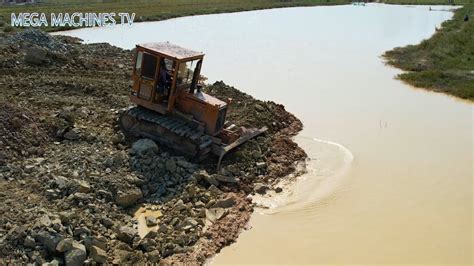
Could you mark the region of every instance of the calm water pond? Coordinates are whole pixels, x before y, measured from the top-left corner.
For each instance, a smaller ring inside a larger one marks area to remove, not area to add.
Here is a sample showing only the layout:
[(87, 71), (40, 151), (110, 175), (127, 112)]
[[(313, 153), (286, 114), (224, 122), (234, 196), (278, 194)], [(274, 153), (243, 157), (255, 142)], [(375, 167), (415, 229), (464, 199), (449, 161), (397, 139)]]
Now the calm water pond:
[[(412, 7), (372, 4), (365, 6), (348, 6), (293, 8), (181, 18), (161, 22), (139, 23), (132, 26), (69, 31), (65, 34), (79, 37), (88, 42), (108, 42), (124, 48), (133, 48), (136, 43), (155, 41), (168, 41), (206, 53), (202, 73), (212, 81), (223, 80), (258, 98), (282, 103), (302, 120), (305, 128), (295, 140), (309, 153), (308, 173), (303, 176), (281, 196), (262, 199), (273, 209), (256, 212), (251, 221), (252, 229), (243, 233), (237, 242), (224, 250), (213, 260), (214, 264), (269, 263), (273, 264), (334, 263), (416, 263), (471, 264), (473, 251), (472, 240), (473, 209), (472, 205), (473, 177), (473, 105), (444, 95), (412, 88), (393, 78), (400, 71), (384, 65), (381, 53), (394, 47), (417, 43), (433, 34), (442, 22), (452, 17), (452, 13), (445, 11), (429, 11), (427, 6)], [(439, 10), (449, 7), (435, 7)]]

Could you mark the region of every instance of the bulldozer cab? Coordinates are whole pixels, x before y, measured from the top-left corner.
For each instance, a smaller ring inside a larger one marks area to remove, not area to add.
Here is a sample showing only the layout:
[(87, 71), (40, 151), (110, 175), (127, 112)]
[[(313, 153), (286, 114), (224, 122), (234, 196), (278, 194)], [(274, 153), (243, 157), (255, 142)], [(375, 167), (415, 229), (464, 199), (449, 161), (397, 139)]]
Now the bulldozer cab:
[(202, 53), (183, 48), (167, 42), (161, 43), (152, 43), (137, 45), (134, 61), (134, 69), (132, 77), (134, 81), (132, 92), (132, 101), (139, 105), (156, 111), (163, 114), (173, 112), (178, 95), (183, 91), (190, 93), (194, 93), (197, 89), (201, 66), (204, 54)]
[(166, 42), (159, 43), (149, 43), (136, 46), (136, 52), (134, 60), (134, 70), (132, 76), (134, 82), (131, 95), (131, 101), (140, 106), (157, 112), (161, 114), (171, 114), (176, 115), (198, 124), (208, 134), (214, 136), (221, 132), (224, 126), (227, 109), (227, 103), (200, 91), (199, 79), (204, 53), (194, 51)]

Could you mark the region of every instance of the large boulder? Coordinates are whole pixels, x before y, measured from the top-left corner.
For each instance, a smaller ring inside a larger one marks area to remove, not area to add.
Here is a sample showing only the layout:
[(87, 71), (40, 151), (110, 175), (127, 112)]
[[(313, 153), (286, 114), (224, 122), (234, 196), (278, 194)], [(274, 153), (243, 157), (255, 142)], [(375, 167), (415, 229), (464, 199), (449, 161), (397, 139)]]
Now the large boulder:
[(51, 252), (55, 252), (56, 251), (56, 247), (58, 244), (62, 239), (62, 238), (59, 234), (46, 231), (43, 230), (38, 233), (36, 237), (36, 240), (44, 246), (47, 250)]
[(60, 258), (56, 257), (54, 258), (52, 258), (54, 259), (50, 261), (42, 264), (42, 266), (55, 266), (64, 265), (64, 261)]
[(187, 230), (198, 225), (198, 222), (192, 218), (191, 217), (187, 217), (180, 225), (179, 227), (184, 230)]
[(143, 154), (151, 150), (152, 151), (156, 152), (158, 149), (158, 147), (154, 141), (150, 139), (141, 139), (135, 142), (134, 142), (130, 151), (133, 154)]
[(149, 227), (152, 227), (157, 225), (158, 223), (157, 219), (155, 218), (157, 217), (151, 216), (145, 216), (146, 225)]
[(125, 192), (119, 191), (117, 195), (116, 196), (115, 200), (117, 204), (123, 207), (128, 207), (134, 205), (137, 201), (143, 197), (142, 191), (140, 189), (136, 188), (135, 189), (131, 189)]
[(65, 253), (64, 257), (66, 266), (80, 266), (84, 264), (84, 262), (87, 258), (86, 247), (78, 242), (73, 240), (72, 247)]
[(100, 263), (104, 263), (106, 262), (108, 257), (106, 251), (96, 246), (91, 246), (90, 251), (90, 256), (95, 262)]
[(68, 210), (70, 211), (63, 211), (59, 213), (59, 216), (62, 223), (66, 223), (66, 224), (71, 222), (77, 214), (72, 210)]
[(87, 193), (91, 191), (91, 187), (89, 183), (87, 181), (76, 179), (74, 179), (72, 183), (72, 186), (73, 190), (82, 193)]
[(62, 240), (57, 244), (56, 249), (57, 251), (61, 253), (70, 250), (73, 246), (73, 239), (71, 238), (67, 238)]
[(177, 169), (176, 161), (173, 159), (169, 159), (165, 162), (165, 166), (168, 171), (172, 173), (175, 173)]
[(269, 188), (269, 187), (261, 183), (255, 183), (254, 188), (255, 192), (259, 193), (260, 194), (265, 194), (266, 192)]
[(126, 243), (131, 244), (133, 241), (134, 237), (138, 234), (137, 230), (136, 230), (131, 227), (127, 226), (123, 226), (119, 228), (117, 236), (119, 240), (120, 240)]
[(216, 174), (211, 177), (213, 177), (219, 182), (232, 183), (236, 183), (239, 181), (233, 176), (228, 176), (217, 174)]
[(212, 208), (229, 208), (235, 205), (235, 199), (231, 196), (228, 197), (223, 199), (221, 199), (217, 200), (212, 206)]
[(28, 235), (28, 237), (27, 235), (23, 242), (23, 245), (28, 248), (35, 248), (36, 244), (35, 239), (32, 237)]
[(174, 210), (179, 211), (185, 210), (187, 208), (182, 199), (180, 199), (175, 203), (174, 208)]
[(76, 140), (80, 139), (80, 133), (79, 129), (75, 128), (72, 129), (66, 132), (63, 136), (65, 139), (70, 140)]
[(215, 178), (215, 177), (208, 174), (206, 170), (201, 170), (193, 174), (197, 181), (202, 180), (203, 180), (209, 184), (210, 185), (218, 186), (219, 184), (219, 183)]
[(35, 65), (41, 65), (47, 62), (47, 50), (40, 47), (31, 47), (26, 51), (25, 60), (27, 63)]
[(50, 217), (46, 214), (43, 215), (37, 219), (35, 225), (39, 227), (46, 227), (44, 228), (50, 227), (52, 223)]
[(68, 187), (69, 181), (66, 177), (60, 176), (54, 176), (53, 181), (55, 185), (56, 185), (58, 189), (64, 189)]
[(225, 209), (221, 208), (214, 208), (210, 209), (206, 209), (205, 212), (206, 219), (210, 221), (210, 222), (214, 222), (220, 219), (224, 216), (225, 212)]
[(152, 263), (158, 263), (160, 261), (161, 257), (160, 252), (158, 250), (154, 250), (152, 251), (148, 253), (147, 253), (149, 261)]

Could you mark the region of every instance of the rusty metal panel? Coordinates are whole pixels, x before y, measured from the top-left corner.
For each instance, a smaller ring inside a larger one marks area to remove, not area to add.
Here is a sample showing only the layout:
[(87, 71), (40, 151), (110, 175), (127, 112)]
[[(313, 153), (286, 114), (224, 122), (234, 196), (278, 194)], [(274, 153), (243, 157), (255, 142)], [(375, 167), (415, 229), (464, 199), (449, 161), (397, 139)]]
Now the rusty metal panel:
[(153, 87), (150, 85), (145, 83), (141, 83), (140, 85), (139, 94), (139, 98), (147, 100), (150, 100), (151, 98)]
[(150, 43), (140, 44), (136, 46), (141, 47), (148, 50), (149, 51), (165, 55), (181, 60), (190, 58), (201, 57), (205, 54), (201, 53), (203, 52), (199, 52), (195, 51), (185, 48), (179, 46), (168, 42), (152, 42), (154, 43)]

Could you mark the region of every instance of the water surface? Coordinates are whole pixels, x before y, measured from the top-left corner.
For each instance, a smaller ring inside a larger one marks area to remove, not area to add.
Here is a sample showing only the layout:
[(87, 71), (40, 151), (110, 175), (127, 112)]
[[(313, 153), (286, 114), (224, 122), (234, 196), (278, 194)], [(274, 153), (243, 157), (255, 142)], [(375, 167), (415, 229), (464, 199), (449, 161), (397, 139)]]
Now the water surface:
[(295, 140), (307, 151), (311, 159), (308, 165), (309, 172), (300, 178), (283, 197), (266, 199), (275, 208), (254, 214), (251, 220), (252, 229), (243, 233), (236, 243), (225, 249), (212, 262), (217, 265), (229, 263), (278, 264), (383, 263), (472, 264), (472, 198), (473, 108), (471, 104), (445, 95), (412, 88), (393, 78), (400, 71), (384, 65), (380, 54), (393, 47), (416, 43), (432, 35), (444, 20), (451, 18), (452, 13), (444, 11), (429, 11), (427, 6), (412, 7), (373, 4), (365, 6), (347, 6), (292, 8), (180, 18), (161, 22), (141, 23), (126, 27), (76, 30), (66, 33), (91, 42), (108, 42), (124, 48), (133, 48), (136, 43), (154, 41), (168, 41), (206, 53), (202, 73), (211, 80), (223, 80), (258, 98), (282, 103), (303, 121), (304, 129)]

